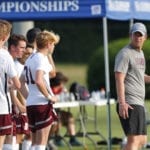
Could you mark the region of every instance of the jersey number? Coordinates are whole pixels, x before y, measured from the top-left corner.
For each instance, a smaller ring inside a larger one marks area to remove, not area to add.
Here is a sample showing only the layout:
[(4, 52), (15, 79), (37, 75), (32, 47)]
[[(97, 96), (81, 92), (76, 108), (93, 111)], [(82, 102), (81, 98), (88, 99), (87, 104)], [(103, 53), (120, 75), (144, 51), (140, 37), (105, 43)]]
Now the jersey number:
[(28, 85), (30, 81), (31, 84), (35, 84), (35, 80), (34, 82), (32, 75), (30, 68), (29, 69), (26, 65), (24, 68), (26, 77), (26, 81)]

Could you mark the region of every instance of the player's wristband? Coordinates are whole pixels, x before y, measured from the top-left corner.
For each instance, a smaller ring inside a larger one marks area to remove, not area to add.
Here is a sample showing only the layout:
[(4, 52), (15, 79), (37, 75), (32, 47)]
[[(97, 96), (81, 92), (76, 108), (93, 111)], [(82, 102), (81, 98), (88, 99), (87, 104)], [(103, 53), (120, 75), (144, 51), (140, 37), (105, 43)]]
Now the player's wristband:
[(50, 95), (49, 94), (46, 98), (49, 100), (51, 100), (52, 96)]

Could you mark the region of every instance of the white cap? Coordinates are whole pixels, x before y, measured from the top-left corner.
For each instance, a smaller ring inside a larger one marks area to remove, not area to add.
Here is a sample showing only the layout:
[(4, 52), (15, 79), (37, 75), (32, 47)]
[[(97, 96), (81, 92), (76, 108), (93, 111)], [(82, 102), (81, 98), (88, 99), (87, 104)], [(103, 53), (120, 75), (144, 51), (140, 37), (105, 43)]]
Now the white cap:
[(131, 28), (130, 33), (140, 32), (143, 36), (147, 34), (147, 30), (145, 25), (142, 23), (137, 23), (133, 24), (133, 26)]

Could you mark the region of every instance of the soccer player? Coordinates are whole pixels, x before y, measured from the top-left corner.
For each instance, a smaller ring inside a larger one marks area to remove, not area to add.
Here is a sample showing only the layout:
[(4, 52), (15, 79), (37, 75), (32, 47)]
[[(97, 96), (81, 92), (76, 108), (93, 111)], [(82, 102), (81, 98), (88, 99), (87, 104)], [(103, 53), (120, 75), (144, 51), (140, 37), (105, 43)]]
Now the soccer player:
[(57, 102), (57, 97), (55, 96), (54, 95), (50, 87), (49, 80), (49, 75), (54, 72), (54, 70), (53, 66), (49, 61), (47, 55), (52, 55), (53, 51), (54, 51), (54, 47), (59, 41), (59, 36), (52, 32), (47, 31), (43, 31), (37, 35), (36, 40), (37, 48), (37, 52), (32, 54), (27, 60), (25, 64), (24, 73), (21, 77), (21, 81), (26, 83), (28, 84), (29, 94), (27, 98), (27, 111), (29, 122), (29, 126), (32, 133), (32, 145), (31, 149), (34, 150), (45, 150), (45, 148), (47, 143), (49, 132), (52, 124), (56, 119), (57, 121), (57, 116), (53, 108), (53, 103)]
[[(9, 96), (8, 78), (10, 78), (13, 83), (13, 86), (17, 88), (18, 90), (20, 87), (20, 82), (17, 76), (17, 73), (15, 67), (14, 62), (11, 56), (6, 49), (3, 48), (5, 43), (8, 39), (10, 35), (11, 29), (12, 27), (10, 23), (4, 20), (0, 20), (0, 107), (1, 105), (0, 112), (0, 150), (2, 150), (2, 149), (6, 135), (10, 135), (12, 132), (12, 122), (11, 113), (12, 113), (10, 96)], [(11, 148), (10, 146), (9, 148)]]

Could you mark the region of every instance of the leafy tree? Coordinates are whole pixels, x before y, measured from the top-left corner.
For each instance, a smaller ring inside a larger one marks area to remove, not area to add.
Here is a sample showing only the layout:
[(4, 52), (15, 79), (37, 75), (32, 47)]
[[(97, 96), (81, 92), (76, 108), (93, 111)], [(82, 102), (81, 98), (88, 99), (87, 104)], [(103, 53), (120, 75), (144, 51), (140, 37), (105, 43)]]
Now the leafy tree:
[[(39, 21), (35, 21), (35, 25), (36, 27), (40, 27), (42, 30), (46, 29), (51, 31), (51, 30), (59, 34), (61, 38), (60, 42), (56, 47), (56, 49), (54, 53), (54, 57), (56, 61), (57, 62), (62, 63), (60, 62), (71, 63), (85, 63), (89, 62), (89, 60), (94, 51), (96, 51), (99, 47), (99, 45), (103, 45), (103, 27), (102, 18), (96, 18), (94, 19), (66, 19)], [(112, 20), (108, 19), (108, 36), (110, 41), (120, 38), (123, 38), (128, 36), (129, 32), (129, 20), (125, 21), (120, 21)], [(147, 27), (148, 29), (150, 25), (149, 23), (145, 21), (144, 23), (145, 23)]]
[(43, 30), (46, 29), (51, 31), (51, 30), (59, 34), (60, 36), (60, 43), (56, 46), (56, 50), (54, 51), (54, 55), (55, 59), (57, 62), (74, 63), (86, 63), (93, 52), (96, 49), (101, 45), (103, 44), (102, 20), (96, 19), (85, 19), (87, 20), (81, 19), (74, 19), (70, 20), (54, 20), (42, 21), (35, 22), (35, 27), (39, 27)]

